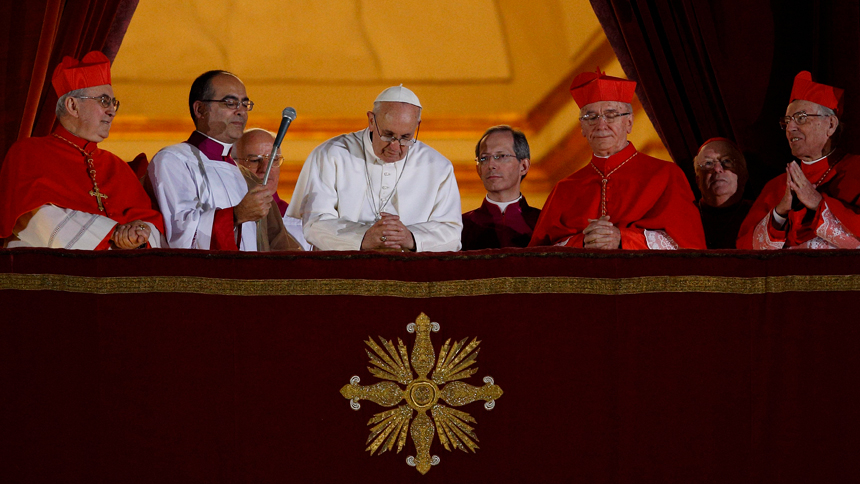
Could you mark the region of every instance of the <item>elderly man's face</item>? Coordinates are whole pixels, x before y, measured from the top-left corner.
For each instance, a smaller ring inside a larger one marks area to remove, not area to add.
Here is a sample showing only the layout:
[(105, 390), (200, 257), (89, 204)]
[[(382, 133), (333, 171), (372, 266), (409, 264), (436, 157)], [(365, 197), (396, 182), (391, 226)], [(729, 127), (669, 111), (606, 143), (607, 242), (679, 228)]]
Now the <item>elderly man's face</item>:
[[(269, 156), (272, 152), (272, 147), (275, 143), (275, 138), (267, 132), (262, 130), (252, 130), (244, 134), (239, 140), (233, 148), (233, 156), (236, 162), (248, 169), (261, 180), (266, 179), (266, 171), (269, 166)], [(269, 174), (269, 189), (277, 189), (278, 185), (278, 180), (281, 175), (280, 160), (281, 150), (279, 147), (274, 164), (272, 162), (272, 170)]]
[[(265, 131), (259, 130), (253, 130), (244, 134), (240, 140), (236, 143), (234, 151), (234, 157), (237, 163), (245, 167), (262, 180), (265, 176), (268, 165), (268, 157), (271, 153), (274, 142), (272, 135)], [(270, 175), (270, 181), (279, 179), (280, 170), (279, 165), (279, 159), (273, 163)], [(281, 157), (280, 148), (277, 153), (277, 157)]]
[(696, 178), (704, 200), (708, 205), (719, 206), (729, 200), (737, 193), (739, 186), (739, 174), (742, 170), (741, 154), (729, 143), (722, 141), (716, 141), (706, 145), (696, 158)]
[[(586, 138), (594, 153), (600, 156), (608, 156), (619, 152), (627, 143), (627, 135), (632, 132), (633, 118), (632, 114), (617, 117), (611, 122), (607, 122), (605, 118), (600, 117), (595, 124), (588, 124), (585, 120), (581, 122), (582, 135)], [(630, 113), (628, 106), (624, 103), (613, 101), (600, 101), (584, 106), (581, 110), (581, 116), (590, 114), (607, 115)]]
[[(835, 131), (838, 121), (835, 116), (809, 116), (802, 125), (793, 120), (786, 125), (785, 133), (793, 155), (799, 159), (807, 161), (818, 159), (825, 155), (824, 151), (829, 138)], [(809, 115), (819, 115), (823, 113), (820, 105), (804, 100), (795, 100), (786, 108), (786, 116), (792, 116), (804, 112)]]
[[(242, 135), (248, 119), (248, 109), (240, 104), (235, 108), (228, 108), (223, 103), (207, 101), (208, 102), (196, 101), (195, 106), (195, 112), (198, 116), (197, 129), (208, 136), (224, 143), (235, 143)], [(233, 99), (239, 101), (248, 101), (248, 97), (243, 83), (237, 78), (231, 75), (221, 74), (214, 77), (211, 81), (213, 95), (210, 99), (217, 100)]]
[[(116, 113), (116, 109), (112, 105), (106, 108), (102, 106), (99, 100), (95, 99), (87, 99), (75, 98), (78, 115), (78, 123), (76, 135), (89, 141), (100, 142), (108, 137), (112, 121)], [(89, 97), (99, 97), (105, 95), (113, 99), (114, 95), (111, 85), (102, 85), (88, 88), (84, 92), (84, 96)]]
[(419, 123), (420, 108), (411, 104), (398, 102), (385, 102), (380, 104), (380, 108), (376, 114), (368, 112), (368, 125), (371, 131), (374, 154), (386, 163), (396, 162), (404, 158), (410, 149), (410, 145), (401, 146), (398, 141), (385, 142), (379, 137), (391, 137), (399, 139), (414, 139)]
[[(505, 131), (498, 131), (490, 134), (480, 143), (480, 156), (488, 155), (486, 161), (477, 163), (477, 171), (491, 200), (502, 202), (514, 200), (520, 195), (520, 179), (528, 172), (530, 159), (518, 160), (515, 155), (514, 147), (514, 141), (512, 133)], [(492, 159), (492, 155), (514, 155), (502, 157), (497, 160)]]

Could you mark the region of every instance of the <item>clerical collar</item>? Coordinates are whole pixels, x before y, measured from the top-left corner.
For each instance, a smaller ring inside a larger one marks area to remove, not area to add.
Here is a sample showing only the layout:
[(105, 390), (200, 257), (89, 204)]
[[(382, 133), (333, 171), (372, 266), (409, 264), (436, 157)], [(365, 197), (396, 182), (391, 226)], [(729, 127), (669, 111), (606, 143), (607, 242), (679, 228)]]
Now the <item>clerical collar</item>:
[(79, 137), (73, 134), (60, 124), (59, 123), (54, 132), (56, 134), (67, 140), (87, 152), (91, 152), (98, 148), (97, 143)]
[(629, 140), (622, 149), (615, 153), (611, 155), (606, 156), (602, 156), (594, 154), (593, 155), (594, 157), (603, 159), (607, 159), (625, 150), (630, 143)]
[(825, 159), (833, 153), (833, 149), (832, 151), (825, 155), (815, 160), (810, 161), (800, 160), (803, 164), (807, 165), (811, 165), (816, 163), (821, 160)]
[(194, 131), (186, 142), (198, 148), (209, 158), (215, 160), (227, 160), (233, 145), (222, 142), (210, 137), (199, 131)]
[(501, 213), (505, 213), (506, 208), (510, 205), (518, 203), (522, 198), (521, 193), (518, 198), (512, 201), (504, 202), (499, 202), (489, 199), (488, 194), (485, 198), (485, 201), (496, 206), (500, 209)]

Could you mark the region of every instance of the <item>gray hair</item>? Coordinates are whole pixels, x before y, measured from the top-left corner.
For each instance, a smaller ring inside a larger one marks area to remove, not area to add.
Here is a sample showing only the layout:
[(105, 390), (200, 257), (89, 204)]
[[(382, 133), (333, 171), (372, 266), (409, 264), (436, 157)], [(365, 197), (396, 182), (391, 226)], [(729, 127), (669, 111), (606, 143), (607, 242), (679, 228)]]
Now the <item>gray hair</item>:
[(818, 105), (820, 109), (822, 114), (830, 116), (836, 116), (836, 112), (832, 109), (822, 105)]
[[(372, 111), (376, 116), (378, 113), (380, 108), (383, 103), (391, 102), (393, 101), (377, 101), (373, 103), (373, 107)], [(419, 109), (418, 118), (419, 123), (421, 120), (421, 115), (423, 108), (416, 106)], [(403, 103), (406, 104), (410, 104), (408, 103)]]
[[(619, 101), (612, 101), (618, 103), (624, 106), (627, 112), (633, 113), (633, 109), (632, 104)], [(585, 112), (585, 107), (584, 107), (580, 109), (580, 116), (584, 115), (586, 111)]]
[(74, 98), (86, 95), (85, 88), (70, 91), (60, 96), (57, 102), (55, 109), (56, 118), (60, 118), (69, 114), (65, 106), (65, 103), (68, 98)]
[(844, 123), (840, 120), (838, 116), (834, 110), (828, 107), (821, 105), (817, 103), (813, 103), (819, 108), (820, 114), (836, 118), (838, 124), (835, 131), (829, 138), (834, 142), (838, 142), (842, 135), (845, 128)]

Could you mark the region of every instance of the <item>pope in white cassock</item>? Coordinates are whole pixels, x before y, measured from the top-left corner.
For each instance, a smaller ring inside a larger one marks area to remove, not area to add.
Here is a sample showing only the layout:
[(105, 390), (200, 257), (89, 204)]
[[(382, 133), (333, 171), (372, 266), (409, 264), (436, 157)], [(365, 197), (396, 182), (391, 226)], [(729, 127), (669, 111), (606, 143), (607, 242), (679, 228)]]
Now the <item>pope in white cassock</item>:
[(368, 250), (459, 251), (462, 226), (460, 197), (451, 162), (435, 150), (417, 140), (422, 108), (416, 94), (401, 85), (384, 90), (376, 99), (372, 111), (367, 112), (368, 126), (364, 130), (335, 137), (315, 148), (303, 165), (287, 214), (302, 219), (305, 238), (318, 250)]

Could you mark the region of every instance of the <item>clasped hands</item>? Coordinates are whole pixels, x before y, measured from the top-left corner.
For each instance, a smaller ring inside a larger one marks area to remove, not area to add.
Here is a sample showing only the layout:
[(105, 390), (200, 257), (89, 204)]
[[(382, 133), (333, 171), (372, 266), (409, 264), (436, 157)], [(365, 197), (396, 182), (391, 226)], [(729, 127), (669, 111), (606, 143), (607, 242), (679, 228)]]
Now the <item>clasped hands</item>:
[(584, 238), (583, 241), (583, 247), (587, 249), (619, 249), (621, 242), (621, 230), (609, 222), (610, 216), (603, 216), (598, 219), (588, 219), (589, 224), (583, 231)]
[(400, 220), (399, 216), (384, 212), (380, 212), (381, 217), (371, 228), (366, 231), (361, 244), (361, 250), (399, 249), (413, 250), (415, 246), (414, 238), (411, 232)]
[(800, 202), (806, 207), (811, 210), (816, 210), (820, 204), (823, 197), (816, 189), (817, 187), (807, 179), (798, 163), (793, 161), (786, 166), (786, 186), (785, 193), (782, 199), (776, 207), (776, 213), (783, 217), (787, 217), (788, 213), (791, 209), (792, 201), (792, 194), (795, 194)]
[(134, 249), (139, 247), (148, 242), (151, 231), (149, 226), (141, 220), (136, 220), (125, 224), (117, 225), (110, 239), (114, 246), (119, 249)]

